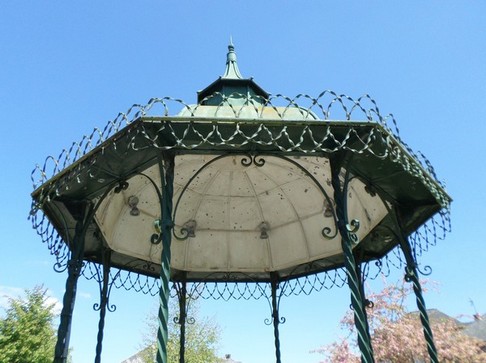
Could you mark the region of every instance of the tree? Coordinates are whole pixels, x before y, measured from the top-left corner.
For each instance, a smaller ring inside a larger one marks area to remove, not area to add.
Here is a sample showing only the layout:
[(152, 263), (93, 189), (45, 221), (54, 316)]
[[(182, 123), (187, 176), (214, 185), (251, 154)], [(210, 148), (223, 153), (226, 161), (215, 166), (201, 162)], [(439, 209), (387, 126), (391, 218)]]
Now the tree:
[(9, 304), (6, 310), (5, 317), (0, 320), (0, 362), (19, 363), (52, 363), (54, 356), (54, 352), (56, 337), (55, 329), (53, 327), (53, 321), (55, 317), (54, 308), (54, 304), (48, 304), (48, 298), (45, 290), (42, 286), (38, 286), (33, 289), (25, 291), (25, 298), (15, 298), (9, 299)]
[[(197, 363), (219, 363), (220, 359), (217, 356), (217, 347), (220, 337), (220, 329), (216, 322), (212, 319), (199, 316), (199, 309), (197, 300), (192, 299), (189, 304), (188, 319), (191, 322), (186, 324), (186, 335), (185, 354), (186, 362)], [(174, 318), (178, 316), (178, 302), (172, 298), (169, 305), (169, 315), (168, 328), (169, 338), (167, 346), (168, 358), (168, 363), (175, 363), (179, 362), (180, 335), (180, 326)], [(141, 354), (144, 363), (153, 363), (156, 352), (156, 342), (158, 323), (157, 312), (152, 312), (147, 319), (147, 333), (144, 334), (144, 349)]]
[[(367, 309), (372, 344), (376, 362), (398, 363), (411, 362), (428, 362), (428, 357), (426, 345), (418, 313), (409, 313), (405, 307), (404, 302), (411, 293), (411, 287), (388, 285), (381, 292), (371, 294), (367, 297), (373, 303), (371, 308)], [(444, 314), (438, 316), (431, 319), (431, 324), (440, 362), (486, 362), (486, 354), (481, 348), (485, 343), (462, 333), (463, 327), (457, 320), (451, 318)], [(327, 357), (321, 363), (329, 362), (333, 363), (342, 362), (358, 363), (360, 360), (356, 342), (350, 338), (355, 336), (354, 329), (354, 321), (352, 312), (347, 312), (341, 321), (341, 328), (347, 332), (348, 336), (316, 350), (316, 352), (323, 354)]]

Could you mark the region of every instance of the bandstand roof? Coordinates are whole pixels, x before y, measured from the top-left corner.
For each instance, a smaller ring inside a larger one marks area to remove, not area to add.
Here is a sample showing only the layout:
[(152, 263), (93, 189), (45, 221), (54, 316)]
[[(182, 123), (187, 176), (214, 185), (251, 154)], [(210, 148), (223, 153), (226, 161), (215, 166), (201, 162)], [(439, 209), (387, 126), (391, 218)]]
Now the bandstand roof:
[[(159, 276), (162, 244), (151, 241), (151, 236), (158, 231), (161, 211), (156, 186), (161, 186), (160, 163), (166, 153), (175, 154), (171, 280), (204, 281), (269, 281), (275, 274), (282, 280), (339, 268), (343, 265), (341, 238), (337, 232), (334, 193), (330, 180), (330, 160), (345, 160), (341, 178), (349, 177), (348, 213), (352, 219), (359, 220), (358, 241), (354, 248), (361, 261), (379, 260), (397, 245), (391, 213), (398, 213), (406, 233), (410, 235), (437, 213), (448, 208), (450, 198), (434, 175), (388, 127), (379, 113), (366, 111), (358, 100), (345, 110), (341, 119), (334, 119), (328, 110), (351, 99), (326, 91), (316, 98), (274, 99), (251, 79), (243, 79), (237, 66), (234, 47), (230, 44), (225, 74), (198, 94), (198, 103), (194, 105), (180, 103), (176, 115), (168, 113), (169, 98), (154, 99), (123, 128), (114, 123), (106, 138), (101, 138), (95, 147), (64, 167), (58, 167), (51, 178), (43, 177), (33, 193), (34, 213), (43, 212), (60, 237), (50, 250), (59, 250), (72, 247), (75, 226), (83, 201), (97, 202), (106, 194), (88, 230), (84, 260), (100, 264), (103, 248), (111, 249), (111, 264), (119, 269), (155, 277)], [(163, 106), (163, 114), (148, 115), (148, 109)], [(311, 106), (299, 106), (298, 100), (309, 101)], [(319, 103), (325, 97), (330, 97), (331, 103)], [(352, 119), (359, 111), (361, 119)]]

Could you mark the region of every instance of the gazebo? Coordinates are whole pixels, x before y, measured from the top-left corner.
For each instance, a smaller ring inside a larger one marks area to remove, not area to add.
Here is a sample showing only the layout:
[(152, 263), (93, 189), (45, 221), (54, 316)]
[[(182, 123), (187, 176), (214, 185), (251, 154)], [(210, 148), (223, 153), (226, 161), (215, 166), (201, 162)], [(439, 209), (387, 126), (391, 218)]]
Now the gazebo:
[(368, 305), (363, 286), (364, 278), (395, 265), (405, 267), (406, 279), (413, 284), (431, 361), (438, 361), (420, 285), (418, 256), (449, 229), (449, 206), (451, 201), (427, 160), (413, 152), (400, 138), (393, 117), (381, 115), (375, 101), (367, 95), (356, 99), (328, 90), (315, 97), (301, 94), (293, 98), (266, 93), (252, 78), (244, 78), (238, 68), (234, 46), (229, 44), (224, 75), (197, 94), (197, 104), (190, 104), (168, 97), (151, 99), (146, 106), (137, 105), (61, 153), (58, 158), (50, 157), (33, 171), (34, 188), (31, 215), (34, 226), (56, 259), (55, 270), (68, 271), (54, 362), (66, 362), (77, 281), (81, 274), (100, 283), (100, 319), (95, 361), (100, 363), (105, 313), (114, 309), (108, 298), (113, 286), (160, 294), (160, 302), (157, 362), (166, 362), (168, 302), (172, 287), (180, 302), (181, 346), (180, 361), (184, 363), (184, 335), (188, 297), (267, 298), (271, 308), (274, 329), (276, 362), (281, 362), (279, 335), (279, 304), (281, 297), (345, 284), (349, 286), (362, 362), (374, 362), (366, 311)]

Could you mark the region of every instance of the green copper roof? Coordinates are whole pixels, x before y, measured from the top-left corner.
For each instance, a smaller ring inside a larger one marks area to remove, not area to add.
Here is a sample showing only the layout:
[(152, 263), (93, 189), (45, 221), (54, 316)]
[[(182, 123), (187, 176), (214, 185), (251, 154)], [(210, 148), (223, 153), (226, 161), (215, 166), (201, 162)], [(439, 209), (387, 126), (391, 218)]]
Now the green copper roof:
[(237, 59), (234, 46), (231, 40), (228, 46), (226, 65), (224, 74), (211, 84), (201, 91), (198, 92), (198, 104), (203, 105), (212, 105), (217, 106), (224, 102), (234, 105), (241, 105), (243, 102), (250, 103), (264, 104), (270, 95), (254, 82), (252, 78), (243, 78), (240, 71), (237, 63)]

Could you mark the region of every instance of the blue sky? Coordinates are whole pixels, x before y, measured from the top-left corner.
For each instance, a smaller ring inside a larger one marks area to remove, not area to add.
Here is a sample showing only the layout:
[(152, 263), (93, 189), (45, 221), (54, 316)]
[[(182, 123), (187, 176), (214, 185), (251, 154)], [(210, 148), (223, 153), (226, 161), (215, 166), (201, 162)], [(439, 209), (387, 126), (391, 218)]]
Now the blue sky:
[[(438, 308), (451, 315), (472, 314), (471, 298), (481, 314), (486, 312), (484, 221), (485, 192), (482, 185), (486, 174), (484, 143), (486, 108), (486, 3), (478, 1), (389, 2), (385, 1), (309, 2), (213, 1), (200, 2), (108, 1), (47, 2), (4, 0), (0, 12), (0, 101), (2, 133), (1, 151), (3, 207), (0, 229), (1, 252), (0, 277), (1, 296), (43, 283), (55, 298), (62, 299), (65, 275), (53, 272), (54, 260), (27, 220), (32, 188), (30, 174), (36, 163), (42, 163), (47, 155), (57, 156), (62, 150), (136, 103), (145, 103), (152, 97), (174, 96), (195, 103), (196, 93), (222, 74), (229, 37), (233, 36), (241, 72), (271, 93), (317, 95), (327, 88), (356, 97), (369, 92), (384, 113), (394, 113), (403, 138), (414, 150), (420, 150), (430, 159), (454, 200), (452, 207), (453, 233), (423, 256), (422, 262), (433, 267), (432, 279), (440, 283), (440, 292), (427, 295), (428, 306)], [(320, 357), (308, 351), (331, 341), (337, 332), (338, 320), (349, 304), (347, 289), (334, 289), (317, 294), (282, 300), (281, 312), (288, 320), (281, 328), (283, 360), (287, 362), (316, 363)], [(270, 315), (265, 301), (223, 304), (204, 301), (201, 307), (203, 313), (214, 317), (224, 330), (220, 354), (230, 353), (244, 363), (265, 363), (273, 360), (272, 329), (262, 322)], [(156, 303), (155, 299), (125, 291), (113, 291), (111, 300), (119, 308), (108, 316), (105, 334), (103, 362), (117, 363), (134, 353), (139, 347), (144, 318)], [(97, 285), (81, 278), (71, 341), (74, 351), (74, 363), (92, 362), (94, 355), (98, 314), (91, 307), (98, 301)], [(399, 279), (401, 270), (389, 279)]]

